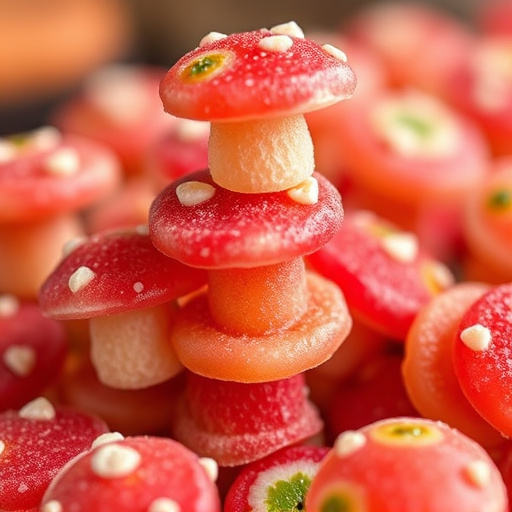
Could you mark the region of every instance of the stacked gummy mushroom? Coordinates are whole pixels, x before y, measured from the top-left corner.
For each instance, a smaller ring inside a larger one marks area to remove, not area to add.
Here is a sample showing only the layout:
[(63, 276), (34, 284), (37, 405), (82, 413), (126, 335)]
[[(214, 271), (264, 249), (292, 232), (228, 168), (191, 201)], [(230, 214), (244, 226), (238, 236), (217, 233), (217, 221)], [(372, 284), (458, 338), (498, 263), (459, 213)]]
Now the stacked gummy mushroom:
[(303, 372), (328, 360), (344, 340), (352, 324), (340, 287), (306, 269), (303, 256), (319, 249), (337, 232), (343, 217), (342, 201), (334, 186), (314, 171), (313, 146), (303, 114), (350, 97), (355, 86), (355, 77), (342, 52), (329, 45), (320, 46), (307, 40), (294, 22), (272, 28), (230, 35), (211, 33), (203, 39), (198, 47), (178, 61), (168, 72), (160, 85), (164, 109), (175, 116), (210, 122), (209, 169), (194, 173), (172, 183), (157, 196), (150, 209), (149, 228), (153, 243), (163, 253), (190, 266), (207, 269), (208, 283), (206, 291), (191, 299), (178, 313), (170, 334), (178, 358), (189, 371), (184, 401), (173, 432), (176, 438), (201, 455), (212, 457), (222, 466), (240, 466), (289, 445), (317, 435), (323, 426), (313, 405), (307, 400)]

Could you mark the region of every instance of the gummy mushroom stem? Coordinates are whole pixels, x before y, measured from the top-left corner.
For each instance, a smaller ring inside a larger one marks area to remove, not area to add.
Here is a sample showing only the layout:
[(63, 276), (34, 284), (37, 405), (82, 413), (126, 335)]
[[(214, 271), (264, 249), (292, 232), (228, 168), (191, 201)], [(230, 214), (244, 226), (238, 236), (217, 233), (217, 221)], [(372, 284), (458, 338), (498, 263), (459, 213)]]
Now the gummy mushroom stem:
[(289, 261), (272, 265), (245, 269), (237, 268), (214, 270), (208, 271), (208, 296), (210, 313), (217, 324), (230, 331), (253, 335), (259, 335), (290, 326), (306, 312), (308, 305), (308, 291), (306, 281), (306, 273), (303, 258), (295, 258)]
[(91, 342), (91, 359), (99, 379), (104, 384), (117, 389), (138, 389), (151, 386), (163, 382), (181, 371), (182, 367), (175, 354), (169, 341), (169, 329), (177, 309), (176, 301), (147, 308), (114, 315), (92, 317), (89, 322)]
[(267, 119), (211, 123), (211, 129), (209, 143), (209, 167), (213, 180), (222, 187), (238, 192), (251, 193), (272, 192), (291, 188), (311, 176), (314, 170), (314, 150), (312, 140), (303, 114)]

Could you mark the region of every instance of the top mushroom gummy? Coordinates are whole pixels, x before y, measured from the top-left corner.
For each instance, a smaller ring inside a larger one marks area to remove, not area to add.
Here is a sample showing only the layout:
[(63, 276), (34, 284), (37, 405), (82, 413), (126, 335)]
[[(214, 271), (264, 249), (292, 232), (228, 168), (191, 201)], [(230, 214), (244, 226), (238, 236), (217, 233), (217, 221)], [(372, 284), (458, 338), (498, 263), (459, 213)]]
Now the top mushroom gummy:
[(209, 145), (209, 171), (190, 175), (164, 189), (153, 202), (149, 217), (150, 235), (156, 247), (164, 253), (190, 265), (209, 269), (209, 291), (188, 303), (178, 317), (173, 336), (176, 351), (186, 367), (206, 377), (244, 382), (262, 382), (289, 377), (328, 359), (347, 334), (350, 327), (350, 320), (343, 297), (336, 286), (317, 277), (308, 277), (302, 257), (327, 242), (339, 228), (344, 214), (339, 194), (329, 182), (314, 173), (313, 146), (304, 117), (305, 113), (350, 97), (355, 87), (355, 75), (347, 64), (344, 53), (329, 45), (321, 46), (304, 38), (303, 31), (293, 22), (271, 28), (229, 35), (211, 33), (203, 38), (198, 48), (181, 58), (162, 79), (160, 91), (165, 110), (175, 116), (211, 122)]

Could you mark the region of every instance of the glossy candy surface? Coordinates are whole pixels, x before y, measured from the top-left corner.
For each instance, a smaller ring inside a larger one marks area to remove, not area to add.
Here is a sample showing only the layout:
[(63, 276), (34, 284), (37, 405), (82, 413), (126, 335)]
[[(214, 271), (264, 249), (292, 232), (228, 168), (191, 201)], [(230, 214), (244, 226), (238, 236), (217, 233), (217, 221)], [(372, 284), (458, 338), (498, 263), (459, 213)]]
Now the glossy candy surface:
[(508, 511), (508, 501), (504, 484), (498, 469), (488, 454), (481, 446), (445, 424), (426, 419), (405, 417), (385, 420), (368, 425), (356, 431), (347, 431), (339, 436), (331, 452), (324, 458), (312, 483), (306, 499), (306, 511), (311, 512), (326, 512), (342, 510), (392, 512), (409, 512), (419, 510), (423, 512), (445, 512), (449, 510), (472, 512), (481, 509), (503, 512)]
[(453, 277), (447, 267), (422, 250), (415, 235), (401, 230), (385, 219), (367, 211), (355, 210), (346, 216), (339, 232), (323, 247), (313, 254), (307, 256), (307, 260), (316, 271), (337, 283), (345, 295), (349, 309), (361, 322), (392, 338), (403, 341), (414, 318), (421, 307), (429, 301), (432, 296), (453, 283)]
[(356, 82), (354, 73), (346, 63), (344, 55), (305, 39), (299, 26), (289, 35), (277, 27), (271, 30), (264, 29), (250, 32), (237, 33), (227, 36), (215, 33), (205, 37), (200, 46), (180, 59), (168, 72), (161, 84), (160, 91), (165, 111), (177, 116), (200, 120), (226, 120), (269, 117), (303, 112), (323, 107), (352, 95)]
[(219, 496), (213, 480), (208, 468), (215, 472), (216, 466), (213, 461), (203, 461), (195, 454), (172, 439), (147, 436), (137, 436), (101, 443), (67, 467), (60, 473), (46, 493), (43, 501), (42, 512), (51, 512), (57, 505), (62, 512), (104, 512), (118, 510), (129, 512), (166, 511), (220, 512)]
[(512, 284), (508, 283), (493, 287), (471, 306), (462, 318), (457, 331), (454, 349), (454, 359), (455, 371), (464, 393), (475, 409), (492, 425), (506, 436), (512, 435), (511, 418), (512, 404), (509, 390), (512, 383), (512, 363), (509, 356), (512, 337)]
[(59, 470), (70, 460), (77, 455), (89, 449), (93, 441), (100, 435), (109, 431), (107, 425), (97, 416), (71, 409), (60, 407), (55, 408), (45, 398), (39, 398), (27, 404), (18, 411), (11, 410), (0, 413), (0, 509), (4, 511), (15, 511), (28, 509), (38, 506), (46, 489)]
[(241, 194), (227, 190), (215, 184), (207, 171), (200, 171), (175, 182), (161, 192), (152, 205), (149, 218), (149, 228), (152, 241), (160, 251), (189, 265), (207, 268), (250, 267), (267, 265), (287, 260), (318, 249), (335, 233), (343, 219), (343, 210), (340, 197), (335, 188), (320, 175), (314, 176), (318, 183), (318, 201), (311, 204), (305, 204), (293, 199), (288, 191), (262, 194)]

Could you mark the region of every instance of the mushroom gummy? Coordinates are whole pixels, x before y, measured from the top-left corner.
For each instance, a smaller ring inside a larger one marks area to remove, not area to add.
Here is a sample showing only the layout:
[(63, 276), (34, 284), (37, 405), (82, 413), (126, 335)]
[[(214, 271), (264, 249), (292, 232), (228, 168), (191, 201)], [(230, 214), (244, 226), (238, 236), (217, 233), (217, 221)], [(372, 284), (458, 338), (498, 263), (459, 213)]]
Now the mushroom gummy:
[[(285, 407), (287, 393), (304, 396), (305, 386), (301, 373), (329, 359), (348, 334), (352, 322), (339, 287), (306, 269), (303, 256), (315, 251), (331, 239), (340, 226), (344, 214), (338, 191), (325, 178), (314, 172), (313, 147), (303, 114), (351, 97), (356, 79), (342, 52), (329, 45), (321, 46), (306, 39), (295, 22), (272, 28), (230, 35), (211, 34), (202, 40), (200, 46), (179, 60), (162, 80), (160, 91), (165, 110), (175, 116), (211, 122), (209, 145), (209, 169), (185, 176), (160, 192), (150, 208), (149, 233), (158, 250), (186, 264), (207, 269), (209, 287), (179, 310), (170, 336), (181, 363), (198, 377), (187, 381), (186, 414), (177, 420), (175, 434), (198, 453), (216, 458), (223, 466), (240, 466), (284, 446), (315, 435), (322, 428), (309, 401), (294, 399)], [(270, 421), (248, 421), (253, 416)]]

